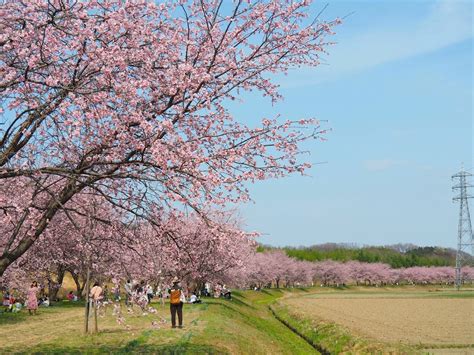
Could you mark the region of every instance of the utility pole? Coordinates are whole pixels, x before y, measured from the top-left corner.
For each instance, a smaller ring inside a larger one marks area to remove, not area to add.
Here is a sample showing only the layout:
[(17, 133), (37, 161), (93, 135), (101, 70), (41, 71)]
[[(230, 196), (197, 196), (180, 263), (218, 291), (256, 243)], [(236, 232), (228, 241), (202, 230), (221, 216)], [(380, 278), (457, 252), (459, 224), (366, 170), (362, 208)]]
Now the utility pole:
[(462, 275), (461, 271), (463, 264), (465, 254), (469, 247), (471, 247), (470, 253), (474, 258), (474, 243), (468, 201), (469, 199), (474, 197), (468, 193), (468, 188), (473, 187), (473, 185), (469, 183), (468, 179), (474, 175), (464, 170), (464, 167), (461, 167), (461, 171), (451, 177), (454, 180), (458, 180), (455, 184), (452, 189), (457, 192), (459, 189), (459, 194), (453, 198), (453, 201), (459, 201), (460, 207), (459, 211), (458, 234), (458, 240), (456, 257), (455, 276), (455, 285), (458, 291), (460, 289), (462, 282)]

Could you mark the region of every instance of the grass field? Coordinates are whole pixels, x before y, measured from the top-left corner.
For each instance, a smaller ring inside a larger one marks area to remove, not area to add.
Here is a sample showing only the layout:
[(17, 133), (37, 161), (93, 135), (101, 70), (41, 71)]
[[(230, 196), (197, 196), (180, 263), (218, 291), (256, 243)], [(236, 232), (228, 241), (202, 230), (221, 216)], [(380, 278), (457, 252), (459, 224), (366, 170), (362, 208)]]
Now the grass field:
[[(444, 322), (453, 325), (455, 316), (469, 323), (469, 313), (461, 318), (458, 310), (472, 311), (474, 292), (430, 291), (426, 289), (395, 289), (353, 288), (342, 290), (326, 288), (248, 291), (235, 292), (233, 301), (204, 298), (204, 304), (184, 306), (185, 329), (170, 329), (168, 306), (152, 305), (158, 310), (158, 314), (143, 315), (137, 311), (133, 314), (123, 314), (130, 329), (118, 324), (110, 309), (104, 317), (99, 317), (99, 333), (94, 335), (82, 335), (84, 311), (82, 304), (64, 302), (49, 308), (41, 309), (37, 316), (29, 316), (26, 312), (0, 315), (0, 353), (115, 353), (202, 354), (318, 354), (311, 342), (324, 352), (335, 353), (426, 353), (426, 348), (431, 348), (430, 352), (469, 354), (472, 349), (467, 347), (474, 324), (460, 324), (455, 333), (439, 331)], [(152, 321), (164, 318), (168, 321), (157, 329), (152, 326)], [(439, 342), (425, 337), (438, 331)], [(396, 317), (397, 309), (406, 309), (400, 313), (405, 317)], [(427, 318), (422, 315), (426, 310), (434, 318)], [(283, 322), (292, 327), (292, 332)]]
[[(110, 312), (104, 317), (99, 319), (99, 335), (82, 335), (84, 309), (82, 305), (66, 303), (41, 310), (37, 316), (29, 316), (25, 313), (0, 315), (0, 353), (123, 353), (128, 352), (174, 354), (218, 353), (265, 354), (308, 354), (317, 353), (311, 346), (273, 317), (266, 306), (283, 294), (277, 291), (267, 292), (236, 292), (233, 301), (209, 299), (204, 299), (204, 305), (184, 305), (184, 329), (170, 329), (169, 318), (169, 308), (153, 304), (158, 311), (158, 315), (148, 314), (144, 316), (137, 312), (132, 315), (125, 315), (126, 321), (130, 326), (130, 331), (118, 324)], [(165, 318), (169, 321), (158, 329), (152, 327), (151, 322), (158, 319), (159, 315)]]

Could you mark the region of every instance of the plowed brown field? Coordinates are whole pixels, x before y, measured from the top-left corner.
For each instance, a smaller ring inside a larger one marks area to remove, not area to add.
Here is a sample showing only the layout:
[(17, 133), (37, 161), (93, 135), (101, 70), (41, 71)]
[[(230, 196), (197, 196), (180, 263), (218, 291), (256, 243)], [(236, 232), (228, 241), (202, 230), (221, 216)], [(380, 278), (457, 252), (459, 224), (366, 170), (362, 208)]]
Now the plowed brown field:
[(474, 344), (474, 299), (408, 298), (332, 298), (324, 296), (320, 298), (289, 298), (284, 301), (291, 309), (305, 316), (328, 320), (343, 325), (353, 332), (386, 342), (400, 342), (414, 344)]

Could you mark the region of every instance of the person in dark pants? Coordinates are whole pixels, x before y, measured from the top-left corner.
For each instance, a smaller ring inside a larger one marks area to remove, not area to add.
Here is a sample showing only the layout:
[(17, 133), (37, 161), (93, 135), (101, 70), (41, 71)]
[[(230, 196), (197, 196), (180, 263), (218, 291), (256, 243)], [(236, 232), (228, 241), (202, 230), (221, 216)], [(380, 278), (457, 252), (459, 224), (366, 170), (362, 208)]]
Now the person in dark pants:
[(176, 313), (178, 316), (179, 328), (183, 328), (183, 312), (182, 314), (183, 306), (183, 292), (179, 284), (179, 280), (176, 276), (172, 281), (173, 285), (169, 291), (170, 297), (170, 306), (171, 316), (172, 328), (176, 328)]

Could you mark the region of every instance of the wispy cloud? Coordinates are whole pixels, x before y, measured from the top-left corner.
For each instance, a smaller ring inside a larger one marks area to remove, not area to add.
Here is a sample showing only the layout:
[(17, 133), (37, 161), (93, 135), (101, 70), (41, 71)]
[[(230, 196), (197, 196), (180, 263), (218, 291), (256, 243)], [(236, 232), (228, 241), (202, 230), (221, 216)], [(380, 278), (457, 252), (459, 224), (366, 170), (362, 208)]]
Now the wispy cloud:
[(330, 55), (327, 59), (329, 65), (322, 65), (316, 69), (304, 68), (292, 72), (291, 79), (281, 79), (282, 87), (304, 86), (318, 83), (340, 77), (348, 73), (357, 72), (371, 68), (381, 64), (408, 58), (438, 50), (473, 37), (472, 20), (472, 5), (470, 1), (463, 1), (445, 0), (433, 3), (424, 16), (410, 19), (400, 18), (400, 22), (391, 24), (385, 24), (374, 27), (368, 26), (366, 30), (338, 38), (339, 43), (330, 49)]

